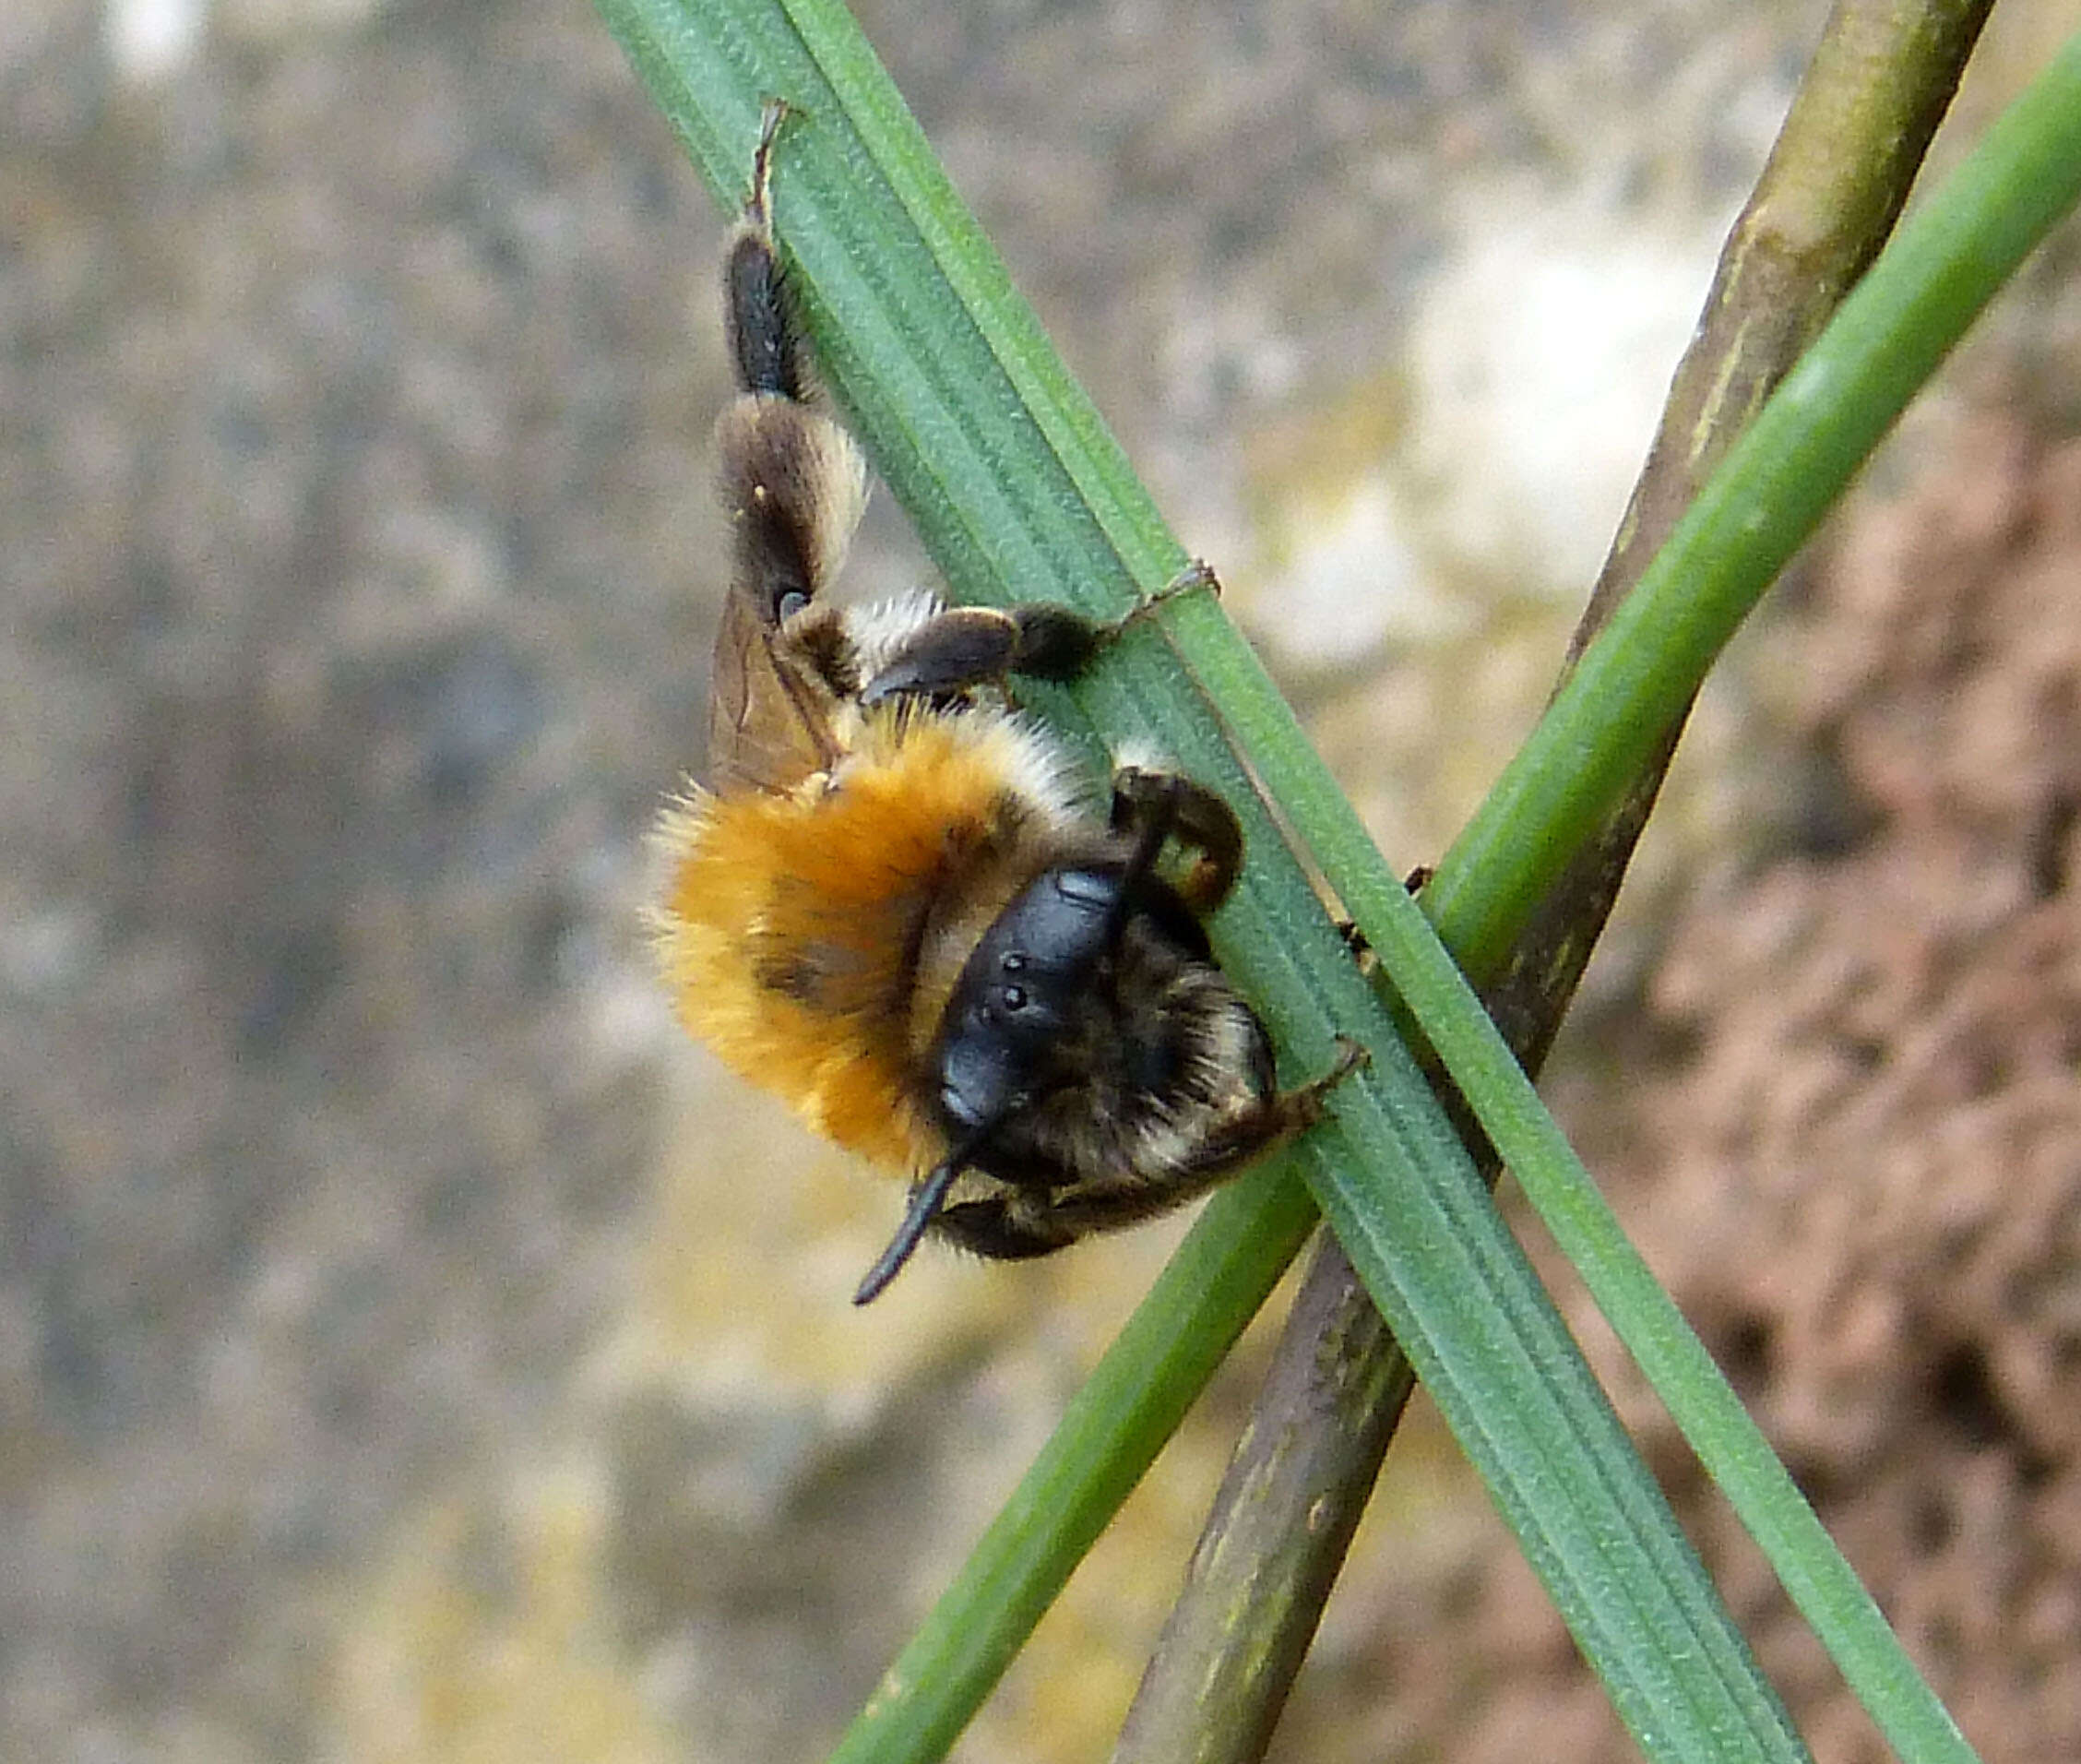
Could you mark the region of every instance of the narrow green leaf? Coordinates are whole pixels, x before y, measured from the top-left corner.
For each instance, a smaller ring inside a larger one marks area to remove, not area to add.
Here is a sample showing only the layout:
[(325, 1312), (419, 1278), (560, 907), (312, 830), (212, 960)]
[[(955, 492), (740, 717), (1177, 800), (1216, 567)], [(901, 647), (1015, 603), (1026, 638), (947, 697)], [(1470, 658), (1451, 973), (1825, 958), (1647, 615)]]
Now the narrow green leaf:
[(1005, 1669), (1074, 1568), (1146, 1470), (1315, 1224), (1315, 1212), (1301, 1185), (1267, 1169), (1216, 1195), (1150, 1292), (1069, 1405), (1049, 1441), (832, 1757), (850, 1764), (942, 1758)]

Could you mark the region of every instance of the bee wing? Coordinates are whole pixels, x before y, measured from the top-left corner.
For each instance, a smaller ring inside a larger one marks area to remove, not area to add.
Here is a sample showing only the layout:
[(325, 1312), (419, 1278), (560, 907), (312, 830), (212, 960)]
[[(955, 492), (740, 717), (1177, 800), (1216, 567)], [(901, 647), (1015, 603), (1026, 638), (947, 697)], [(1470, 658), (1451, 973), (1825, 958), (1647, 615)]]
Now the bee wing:
[(775, 394), (746, 394), (726, 408), (716, 427), (720, 488), (733, 528), (733, 579), (723, 611), (711, 681), (709, 768), (714, 787), (787, 791), (839, 757), (831, 724), (835, 703), (832, 689), (805, 644), (801, 613), (815, 603), (840, 564), (859, 518), (865, 492), (863, 462), (842, 427), (822, 411)]
[(755, 592), (734, 586), (725, 601), (712, 669), (708, 724), (709, 787), (720, 793), (747, 788), (770, 793), (786, 793), (815, 771), (830, 769), (839, 756), (831, 727), (829, 693), (791, 652)]

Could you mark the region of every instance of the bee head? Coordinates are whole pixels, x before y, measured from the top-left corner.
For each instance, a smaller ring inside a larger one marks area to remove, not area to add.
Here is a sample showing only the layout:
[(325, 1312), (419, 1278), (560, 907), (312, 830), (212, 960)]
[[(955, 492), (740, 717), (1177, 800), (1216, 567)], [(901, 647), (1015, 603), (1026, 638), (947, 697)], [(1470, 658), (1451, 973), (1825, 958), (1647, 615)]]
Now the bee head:
[(1120, 938), (1129, 902), (1129, 883), (1123, 870), (1082, 867), (1051, 869), (1034, 879), (1006, 906), (969, 957), (947, 1005), (938, 1047), (939, 1104), (957, 1133), (980, 1133), (1023, 1108), (1043, 1086), (1064, 1039), (1076, 1035)]

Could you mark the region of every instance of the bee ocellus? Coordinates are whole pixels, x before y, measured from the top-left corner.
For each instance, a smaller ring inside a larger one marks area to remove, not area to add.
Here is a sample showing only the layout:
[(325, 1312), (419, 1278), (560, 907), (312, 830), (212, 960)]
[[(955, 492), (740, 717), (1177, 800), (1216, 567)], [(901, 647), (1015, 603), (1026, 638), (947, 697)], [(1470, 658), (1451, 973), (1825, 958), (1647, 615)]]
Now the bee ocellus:
[(1175, 1208), (1220, 1183), (1319, 1118), (1330, 1088), (1363, 1056), (1352, 1045), (1326, 1078), (1282, 1093), (1266, 1030), (1212, 959), (1203, 923), (1230, 892), (1243, 858), (1240, 826), (1220, 797), (1171, 771), (1124, 766), (1095, 793), (1071, 750), (1012, 702), (1016, 676), (1074, 677), (1119, 630), (1053, 605), (951, 609), (927, 591), (849, 609), (826, 601), (864, 502), (865, 470), (851, 438), (824, 405), (772, 235), (767, 191), (780, 106), (769, 107), (724, 274), (726, 321), (739, 394), (717, 424), (722, 492), (733, 528), (733, 566), (713, 665), (708, 781), (667, 809), (658, 829), (669, 873), (653, 917), (660, 962), (685, 1026), (749, 1082), (779, 1094), (814, 1131), (912, 1182), (906, 1216), (855, 1296), (862, 1304), (885, 1288), (927, 1234), (990, 1257), (1027, 1258)]

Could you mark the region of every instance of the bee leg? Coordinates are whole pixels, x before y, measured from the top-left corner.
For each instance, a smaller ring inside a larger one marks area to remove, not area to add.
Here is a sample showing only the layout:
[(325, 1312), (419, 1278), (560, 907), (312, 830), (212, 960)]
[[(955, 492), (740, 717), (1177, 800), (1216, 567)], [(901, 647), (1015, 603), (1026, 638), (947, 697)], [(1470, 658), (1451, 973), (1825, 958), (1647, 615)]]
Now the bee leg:
[(860, 700), (870, 706), (901, 696), (949, 696), (989, 685), (1003, 686), (1013, 673), (1055, 680), (1072, 679), (1099, 650), (1104, 628), (1064, 606), (1035, 602), (1008, 609), (970, 606), (946, 609), (921, 626), (860, 690)]
[(1058, 1217), (1052, 1203), (1043, 1196), (1010, 1192), (945, 1208), (932, 1223), (933, 1234), (974, 1255), (995, 1260), (1024, 1260), (1052, 1253), (1073, 1244), (1080, 1234)]
[(1367, 936), (1355, 922), (1346, 918), (1337, 920), (1338, 932), (1359, 972), (1369, 980), (1378, 972), (1380, 965), (1378, 956)]
[(1090, 1234), (1127, 1228), (1188, 1203), (1226, 1182), (1322, 1119), (1335, 1087), (1370, 1061), (1370, 1054), (1354, 1040), (1339, 1037), (1338, 1059), (1323, 1076), (1241, 1114), (1200, 1147), (1190, 1161), (1152, 1181), (1145, 1176), (1083, 1182), (1052, 1191), (1021, 1188), (944, 1208), (930, 1223), (931, 1232), (979, 1255), (996, 1259), (1026, 1259), (1052, 1253)]
[(1002, 682), (1018, 664), (1020, 639), (1019, 621), (1013, 614), (987, 607), (958, 607), (943, 611), (921, 626), (859, 691), (860, 703), (869, 707), (904, 696), (944, 697)]
[(1219, 1181), (1299, 1135), (1324, 1118), (1331, 1094), (1349, 1077), (1371, 1064), (1371, 1053), (1352, 1037), (1338, 1035), (1337, 1058), (1326, 1073), (1290, 1091), (1271, 1094), (1258, 1108), (1239, 1114), (1207, 1140), (1191, 1166), (1211, 1165), (1215, 1172), (1213, 1181)]
[(812, 353), (770, 227), (771, 159), (779, 130), (793, 109), (780, 100), (767, 101), (746, 199), (723, 262), (723, 300), (728, 348), (740, 394), (718, 419), (715, 435), (719, 492), (731, 520), (735, 563), (733, 592), (749, 593), (760, 624), (770, 628), (814, 602), (839, 567), (865, 502), (865, 466), (849, 435), (820, 403)]
[(1021, 658), (1014, 671), (1052, 680), (1070, 680), (1085, 669), (1098, 654), (1138, 625), (1151, 619), (1166, 603), (1188, 594), (1207, 590), (1219, 595), (1221, 586), (1210, 565), (1196, 559), (1163, 587), (1144, 597), (1125, 614), (1112, 620), (1093, 620), (1056, 603), (1032, 602), (1013, 609), (1021, 623)]
[(929, 622), (862, 690), (862, 702), (871, 705), (897, 696), (956, 694), (980, 685), (1001, 685), (1013, 673), (1064, 683), (1076, 677), (1105, 647), (1172, 599), (1205, 589), (1219, 592), (1219, 582), (1209, 566), (1198, 561), (1117, 620), (1094, 620), (1063, 604), (1043, 602), (1027, 602), (1004, 610), (978, 607), (953, 608)]
[(1053, 1253), (1089, 1234), (1128, 1228), (1187, 1204), (1238, 1173), (1239, 1165), (1195, 1169), (1193, 1174), (1159, 1184), (1088, 1182), (1057, 1191), (1015, 1190), (945, 1209), (932, 1225), (934, 1234), (969, 1252), (991, 1259), (1021, 1260)]
[(755, 152), (751, 184), (737, 228), (724, 259), (724, 304), (728, 346), (741, 391), (755, 396), (774, 396), (801, 403), (813, 394), (815, 380), (770, 226), (770, 159), (777, 133), (791, 107), (774, 99), (765, 106), (759, 140)]
[(1110, 643), (1137, 625), (1149, 620), (1170, 602), (1204, 590), (1219, 597), (1221, 584), (1212, 566), (1204, 559), (1195, 559), (1161, 588), (1145, 596), (1127, 613), (1097, 627), (1100, 643)]
[(1152, 859), (1165, 839), (1174, 839), (1198, 854), (1178, 888), (1178, 892), (1196, 917), (1213, 912), (1227, 898), (1241, 869), (1243, 843), (1242, 830), (1233, 812), (1220, 796), (1180, 774), (1124, 765), (1113, 773), (1111, 820), (1114, 831), (1140, 838)]
[[(1366, 935), (1353, 920), (1339, 915), (1336, 922), (1338, 931), (1359, 971), (1370, 979), (1380, 970), (1379, 957)], [(1405, 890), (1412, 895), (1420, 895), (1428, 886), (1434, 873), (1433, 866), (1421, 864), (1409, 870), (1404, 880)]]
[(1205, 590), (1219, 594), (1219, 583), (1210, 565), (1196, 559), (1169, 583), (1147, 596), (1124, 614), (1112, 620), (1094, 620), (1054, 602), (1029, 602), (1011, 609), (1020, 626), (1018, 658), (1011, 664), (1014, 672), (1058, 681), (1070, 680), (1085, 669), (1100, 651), (1174, 599)]
[(768, 97), (762, 107), (760, 134), (755, 150), (752, 174), (743, 214), (744, 221), (764, 230), (769, 227), (771, 151), (779, 129), (786, 118), (797, 109), (783, 98)]

